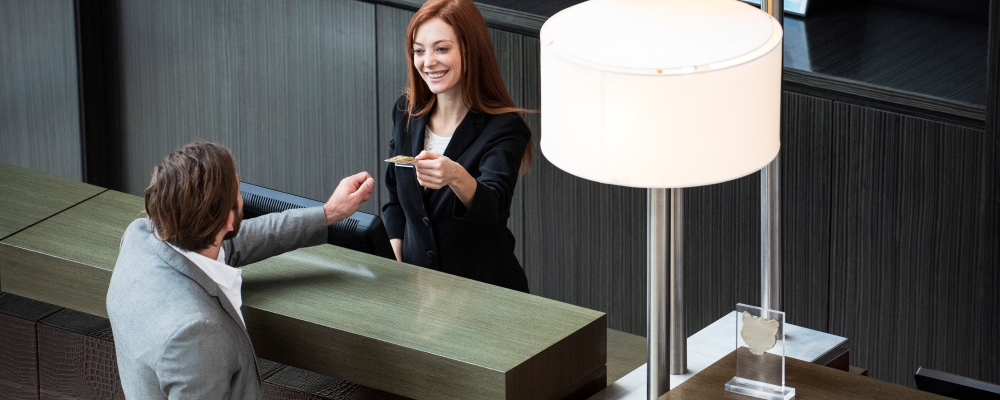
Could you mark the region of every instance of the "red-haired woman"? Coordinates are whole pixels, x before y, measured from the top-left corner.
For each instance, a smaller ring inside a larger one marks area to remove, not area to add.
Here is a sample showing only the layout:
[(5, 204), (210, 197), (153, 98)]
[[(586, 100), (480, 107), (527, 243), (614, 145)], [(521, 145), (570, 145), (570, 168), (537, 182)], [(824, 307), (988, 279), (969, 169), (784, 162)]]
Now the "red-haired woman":
[(413, 165), (389, 165), (385, 180), (390, 199), (383, 207), (383, 216), (397, 260), (524, 292), (528, 291), (526, 276), (514, 254), (515, 239), (507, 227), (514, 188), (520, 171), (531, 165), (531, 132), (519, 114), (525, 110), (515, 107), (504, 86), (484, 20), (471, 0), (429, 0), (412, 17), (407, 30), (408, 88), (393, 109), (394, 126), (390, 155), (417, 156)]

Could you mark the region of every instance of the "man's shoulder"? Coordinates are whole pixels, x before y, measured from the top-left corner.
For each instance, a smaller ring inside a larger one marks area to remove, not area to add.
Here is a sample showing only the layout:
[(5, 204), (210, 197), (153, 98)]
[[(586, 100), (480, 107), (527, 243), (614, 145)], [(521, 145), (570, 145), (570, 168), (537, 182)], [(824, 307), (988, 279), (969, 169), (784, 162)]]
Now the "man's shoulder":
[(109, 316), (117, 341), (121, 335), (123, 340), (139, 340), (155, 348), (164, 346), (175, 332), (182, 329), (192, 321), (227, 321), (231, 319), (222, 307), (217, 299), (206, 292), (200, 285), (169, 266), (161, 265), (147, 265), (136, 270), (141, 273), (113, 283), (107, 298)]

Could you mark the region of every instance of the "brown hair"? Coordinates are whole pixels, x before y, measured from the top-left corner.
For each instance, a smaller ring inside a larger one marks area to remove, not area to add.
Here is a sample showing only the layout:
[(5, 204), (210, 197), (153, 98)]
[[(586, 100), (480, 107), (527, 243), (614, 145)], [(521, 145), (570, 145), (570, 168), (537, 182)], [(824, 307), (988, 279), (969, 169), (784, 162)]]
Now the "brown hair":
[[(417, 29), (430, 19), (439, 18), (453, 28), (457, 36), (459, 49), (462, 56), (462, 74), (461, 78), (464, 104), (471, 110), (478, 113), (499, 114), (514, 112), (520, 114), (531, 111), (515, 106), (504, 85), (495, 56), (493, 46), (484, 20), (478, 9), (471, 0), (428, 0), (411, 19), (407, 29), (406, 48), (408, 68), (408, 84), (406, 95), (408, 100), (407, 111), (411, 118), (423, 116), (432, 110), (436, 101), (436, 96), (421, 80), (414, 64), (412, 51)], [(530, 169), (534, 142), (528, 140), (521, 162), (520, 169), (522, 174)]]
[(216, 236), (226, 225), (230, 211), (237, 212), (239, 185), (234, 158), (229, 150), (220, 144), (207, 142), (196, 142), (184, 146), (168, 155), (160, 165), (154, 168), (151, 181), (145, 192), (145, 209), (159, 238), (187, 251), (196, 252), (215, 244)]

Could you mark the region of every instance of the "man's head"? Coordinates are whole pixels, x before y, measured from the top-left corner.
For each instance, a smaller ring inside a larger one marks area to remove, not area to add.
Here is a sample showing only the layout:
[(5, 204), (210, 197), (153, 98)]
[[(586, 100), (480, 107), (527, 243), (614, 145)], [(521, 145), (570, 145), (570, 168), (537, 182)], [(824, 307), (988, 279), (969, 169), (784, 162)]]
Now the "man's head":
[(219, 235), (225, 231), (225, 239), (236, 237), (242, 218), (242, 198), (239, 191), (239, 181), (234, 160), (229, 150), (220, 144), (205, 142), (197, 142), (184, 146), (168, 155), (160, 165), (154, 168), (151, 182), (145, 191), (145, 209), (159, 238), (185, 250), (195, 252), (220, 244)]

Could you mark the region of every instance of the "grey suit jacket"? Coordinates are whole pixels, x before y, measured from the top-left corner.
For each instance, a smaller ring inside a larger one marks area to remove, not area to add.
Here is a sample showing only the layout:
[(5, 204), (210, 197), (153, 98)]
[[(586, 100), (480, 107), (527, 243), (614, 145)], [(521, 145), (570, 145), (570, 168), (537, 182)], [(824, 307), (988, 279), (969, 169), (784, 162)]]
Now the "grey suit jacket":
[[(111, 280), (106, 301), (108, 313), (114, 335), (119, 372), (125, 395), (130, 399), (260, 399), (261, 383), (252, 346), (245, 328), (232, 305), (214, 281), (192, 262), (165, 243), (153, 237), (149, 219), (138, 219), (129, 226), (122, 240), (120, 252)], [(237, 237), (224, 243), (227, 265), (239, 267), (301, 247), (323, 244), (328, 238), (322, 207), (296, 210), (245, 220)]]

